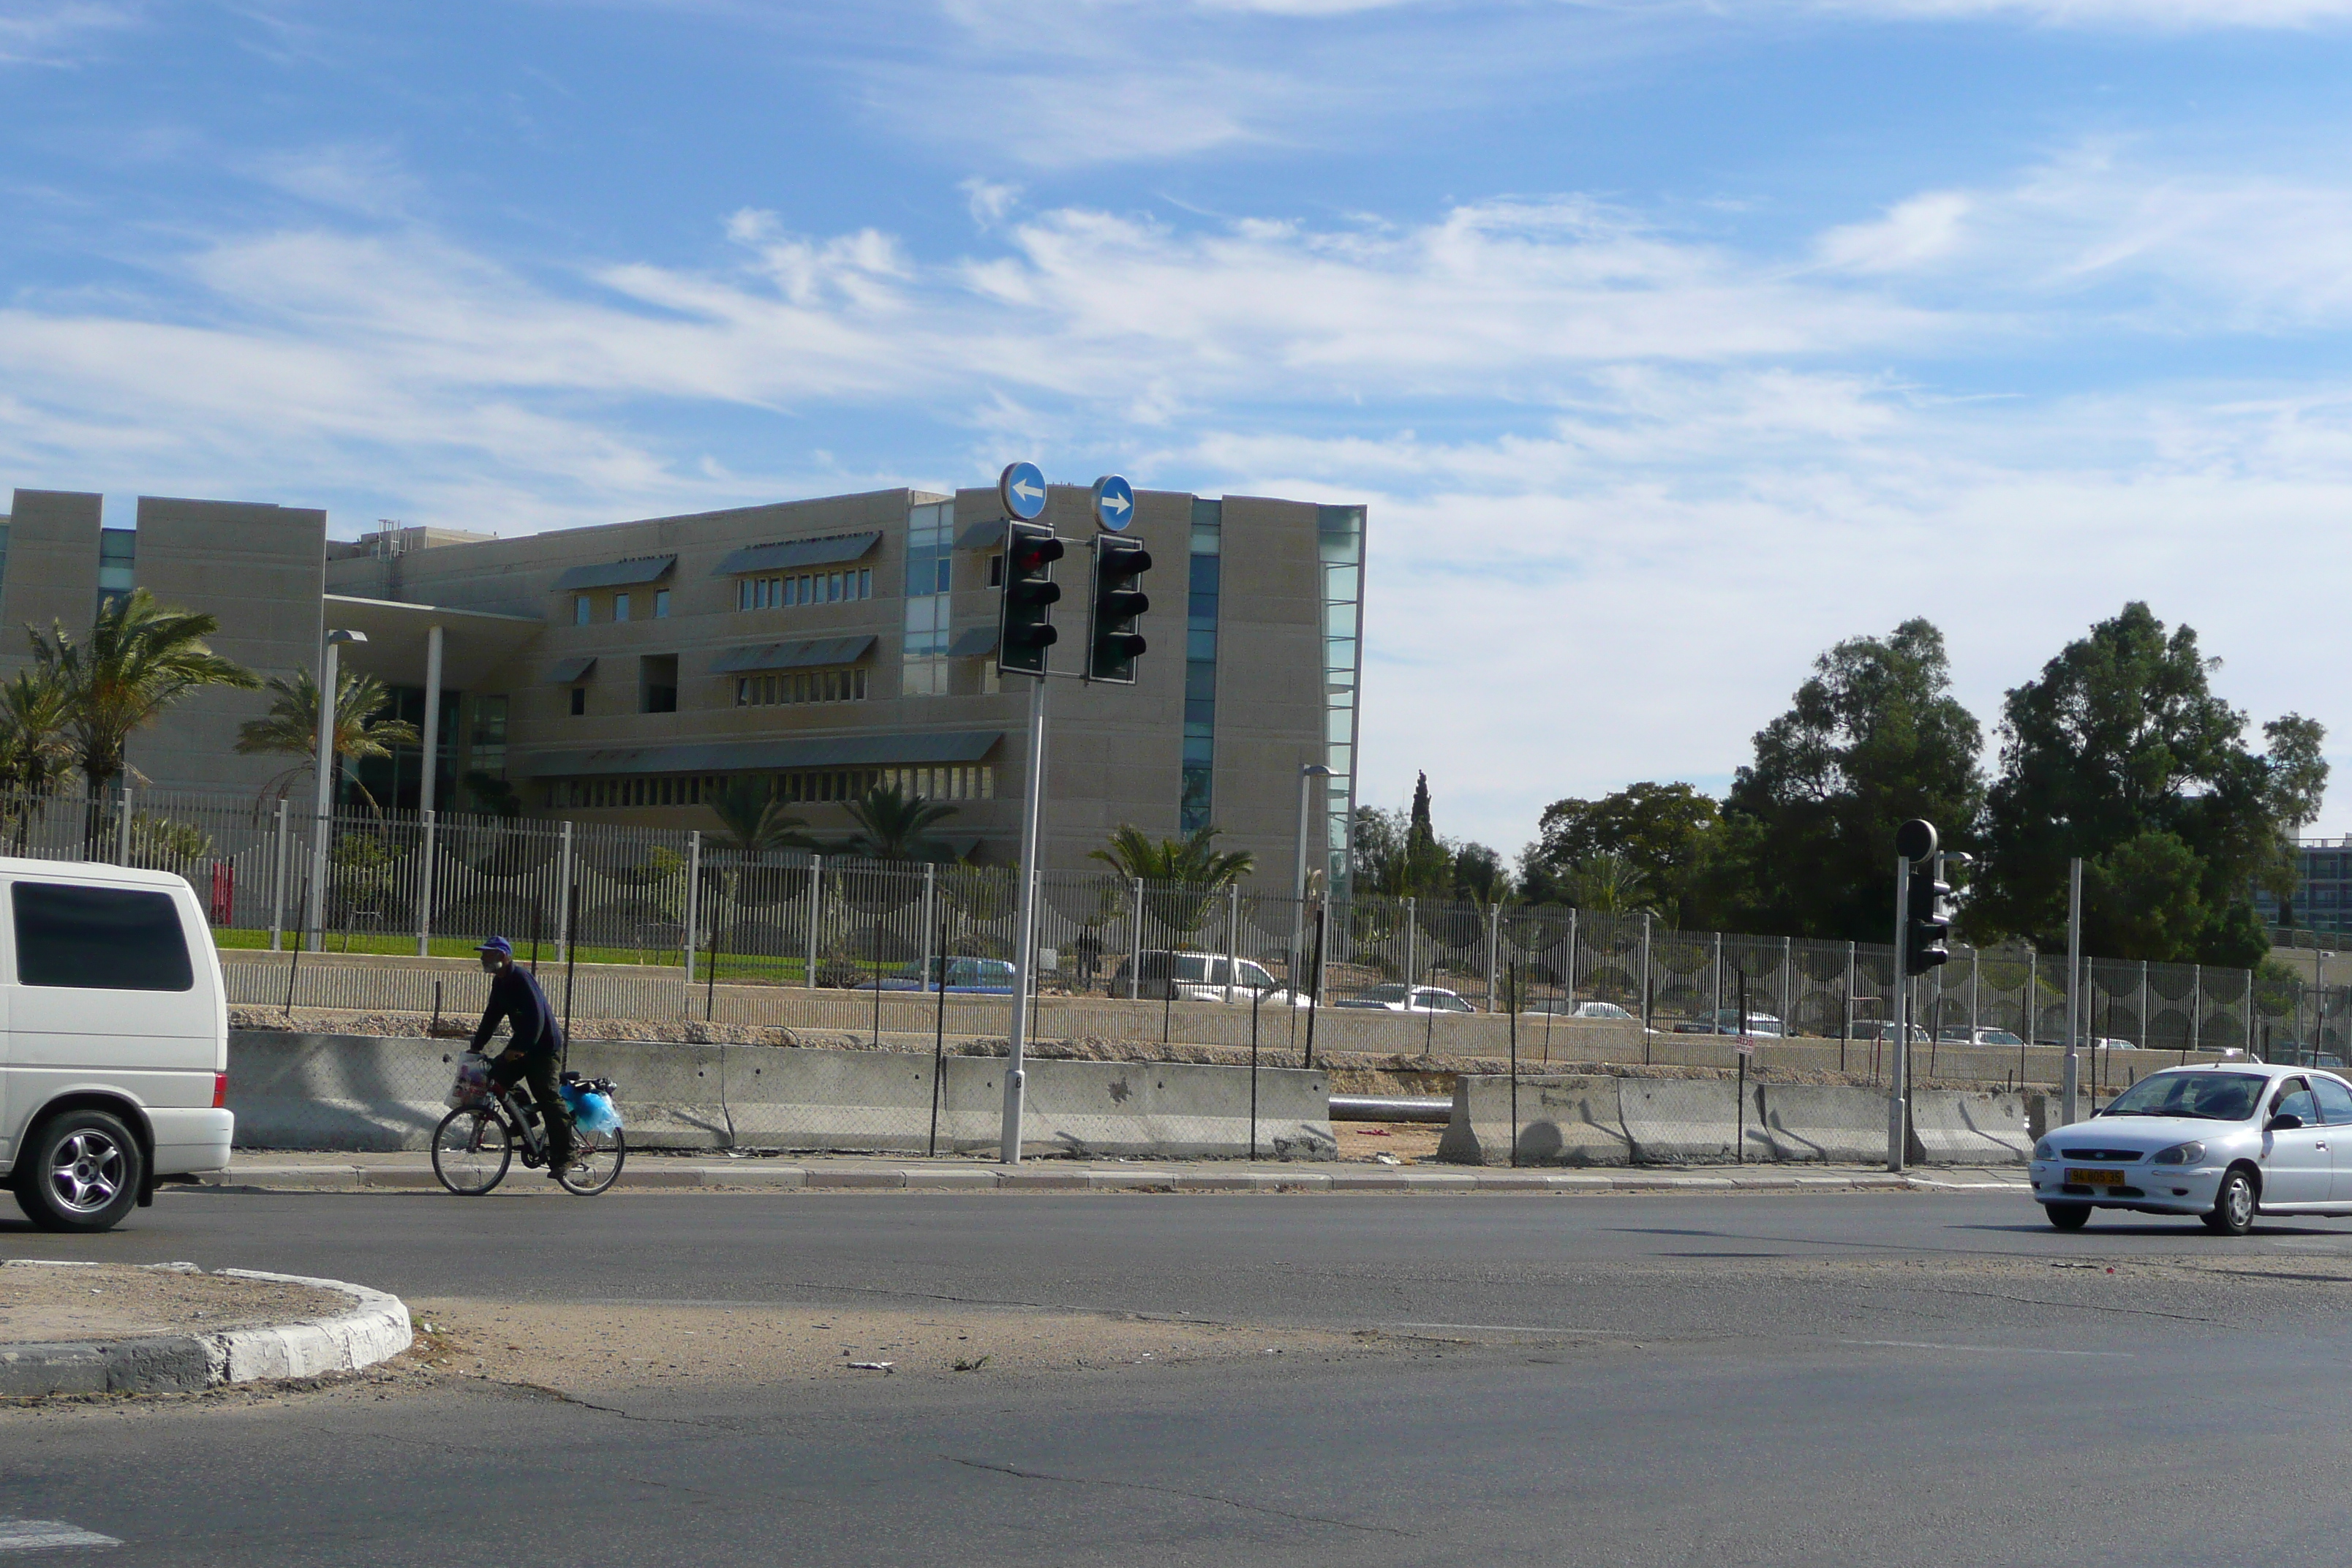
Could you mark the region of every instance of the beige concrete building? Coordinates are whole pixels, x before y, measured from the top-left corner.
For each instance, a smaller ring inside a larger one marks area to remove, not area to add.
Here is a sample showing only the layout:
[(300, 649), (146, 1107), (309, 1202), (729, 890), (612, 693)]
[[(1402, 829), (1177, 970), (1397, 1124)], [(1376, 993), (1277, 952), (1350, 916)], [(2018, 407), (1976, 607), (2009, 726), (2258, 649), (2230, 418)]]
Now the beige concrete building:
[[(993, 863), (1014, 858), (1025, 757), (1025, 681), (994, 673), (1003, 513), (992, 489), (945, 495), (895, 489), (500, 539), (454, 531), (388, 527), (352, 543), (326, 543), (322, 513), (212, 502), (142, 500), (135, 539), (100, 538), (97, 497), (18, 490), (1, 562), (0, 612), (9, 623), (88, 620), (104, 574), (222, 616), (221, 651), (268, 674), (310, 663), (327, 627), (363, 633), (341, 657), (394, 686), (404, 716), (427, 728), (426, 686), (441, 692), (428, 728), (437, 765), (428, 792), (418, 750), (362, 769), (361, 780), (388, 805), (510, 808), (586, 822), (716, 828), (707, 797), (730, 777), (766, 777), (821, 837), (851, 830), (843, 800), (884, 779), (955, 807), (939, 831), (958, 850)], [(1131, 529), (1152, 551), (1146, 653), (1134, 687), (1052, 682), (1046, 752), (1044, 864), (1076, 869), (1121, 822), (1161, 837), (1211, 822), (1276, 886), (1288, 883), (1297, 838), (1302, 765), (1322, 763), (1333, 776), (1308, 780), (1309, 835), (1342, 877), (1353, 784), (1365, 516), (1363, 508), (1139, 491)], [(250, 694), (211, 693), (138, 743), (137, 764), (160, 784), (250, 787), (284, 764), (234, 756), (235, 723), (267, 705)], [(1085, 638), (1088, 491), (1055, 487), (1045, 516), (1074, 546), (1062, 564), (1056, 668), (1077, 668)]]

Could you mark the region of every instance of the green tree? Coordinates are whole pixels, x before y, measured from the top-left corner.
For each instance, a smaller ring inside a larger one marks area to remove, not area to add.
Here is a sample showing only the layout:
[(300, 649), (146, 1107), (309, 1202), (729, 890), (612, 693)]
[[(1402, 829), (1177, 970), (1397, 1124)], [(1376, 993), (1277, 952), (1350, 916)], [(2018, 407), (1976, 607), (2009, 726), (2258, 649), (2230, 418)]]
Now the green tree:
[(1916, 816), (1934, 822), (1949, 848), (1970, 844), (1985, 801), (1979, 723), (1949, 692), (1949, 668), (1942, 635), (1930, 622), (1914, 617), (1886, 637), (1863, 637), (1839, 642), (1816, 661), (1814, 674), (1796, 691), (1791, 708), (1756, 735), (1754, 762), (1739, 770), (1724, 803), (1724, 826), (1705, 878), (1717, 922), (1765, 934), (1852, 940), (1884, 940), (1890, 908), (1894, 834), (1900, 823)]
[(126, 774), (126, 747), (132, 733), (195, 690), (219, 686), (250, 690), (260, 684), (251, 671), (211, 651), (206, 640), (219, 630), (217, 619), (210, 614), (165, 608), (143, 587), (102, 604), (87, 639), (79, 642), (58, 622), (47, 634), (27, 627), (37, 668), (59, 684), (67, 694), (75, 761), (94, 795)]
[(724, 839), (743, 854), (786, 849), (814, 849), (817, 842), (804, 831), (806, 822), (786, 813), (771, 780), (745, 774), (730, 779), (709, 803), (720, 820)]
[(1370, 806), (1358, 806), (1353, 822), (1357, 892), (1395, 897), (1450, 897), (1455, 885), (1456, 849), (1429, 831), (1425, 779), (1414, 803), (1420, 819), (1405, 812)]
[(1622, 886), (1633, 908), (1653, 907), (1677, 923), (1685, 923), (1695, 881), (1721, 818), (1715, 802), (1687, 784), (1642, 782), (1596, 800), (1568, 798), (1551, 803), (1539, 818), (1538, 839), (1521, 852), (1521, 892), (1530, 902), (1583, 902), (1578, 894), (1597, 858), (1615, 856), (1625, 864), (1608, 872), (1604, 886)]
[[(320, 695), (314, 672), (302, 668), (290, 678), (272, 677), (265, 685), (273, 697), (267, 716), (242, 723), (236, 747), (239, 753), (287, 755), (303, 759), (270, 780), (262, 793), (284, 795), (294, 780), (307, 773), (315, 775)], [(338, 761), (390, 757), (393, 746), (420, 743), (416, 726), (404, 721), (381, 717), (394, 704), (391, 691), (374, 676), (340, 668), (331, 743)], [(355, 777), (352, 784), (373, 810), (379, 804)]]
[(2202, 656), (2191, 627), (2167, 629), (2144, 603), (2135, 602), (2067, 647), (2032, 680), (2008, 693), (2003, 710), (2000, 775), (1990, 792), (1984, 840), (1985, 861), (1964, 914), (1970, 931), (2026, 936), (2051, 949), (2064, 941), (2069, 859), (2084, 859), (2084, 941), (2087, 950), (2129, 959), (2252, 965), (2268, 948), (2250, 896), (2257, 885), (2289, 893), (2294, 870), (2287, 841), (2294, 826), (2315, 816), (2327, 776), (2318, 723), (2290, 715), (2264, 728), (2272, 752), (2259, 755), (2245, 745), (2246, 718), (2211, 692), (2209, 679), (2219, 663)]
[(38, 796), (51, 794), (72, 766), (76, 752), (71, 729), (71, 696), (51, 669), (23, 670), (0, 686), (0, 790)]
[(1201, 889), (1218, 889), (1249, 874), (1255, 868), (1255, 856), (1245, 851), (1219, 851), (1213, 843), (1222, 830), (1206, 825), (1179, 838), (1155, 840), (1132, 825), (1122, 824), (1113, 832), (1107, 847), (1092, 851), (1090, 858), (1113, 867), (1123, 877)]
[(919, 795), (905, 793), (895, 783), (881, 783), (845, 805), (859, 830), (837, 847), (840, 853), (887, 860), (947, 861), (958, 858), (949, 847), (929, 835), (934, 826), (957, 813), (957, 807), (930, 801)]

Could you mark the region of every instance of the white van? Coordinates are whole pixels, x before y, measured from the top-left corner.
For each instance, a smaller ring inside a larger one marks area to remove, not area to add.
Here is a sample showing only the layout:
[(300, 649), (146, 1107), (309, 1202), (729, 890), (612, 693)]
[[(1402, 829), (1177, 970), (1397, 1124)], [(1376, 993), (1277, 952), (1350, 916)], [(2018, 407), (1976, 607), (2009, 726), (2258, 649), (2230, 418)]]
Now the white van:
[(173, 874), (101, 865), (0, 858), (0, 1169), (26, 1215), (45, 1229), (103, 1231), (151, 1200), (156, 1183), (226, 1167), (235, 1122), (226, 1107), (227, 1023), (222, 971), (203, 910), (190, 884)]

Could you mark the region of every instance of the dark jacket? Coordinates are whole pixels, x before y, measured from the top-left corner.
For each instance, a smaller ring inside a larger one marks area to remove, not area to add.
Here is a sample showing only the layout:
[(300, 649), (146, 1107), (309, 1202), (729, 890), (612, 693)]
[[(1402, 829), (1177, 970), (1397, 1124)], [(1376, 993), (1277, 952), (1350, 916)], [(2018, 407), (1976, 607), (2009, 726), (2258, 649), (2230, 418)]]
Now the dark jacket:
[(562, 1034), (543, 991), (529, 970), (510, 964), (492, 978), (486, 1012), (471, 1043), (479, 1051), (491, 1038), (502, 1019), (511, 1025), (510, 1048), (521, 1048), (531, 1060), (554, 1057), (562, 1047)]

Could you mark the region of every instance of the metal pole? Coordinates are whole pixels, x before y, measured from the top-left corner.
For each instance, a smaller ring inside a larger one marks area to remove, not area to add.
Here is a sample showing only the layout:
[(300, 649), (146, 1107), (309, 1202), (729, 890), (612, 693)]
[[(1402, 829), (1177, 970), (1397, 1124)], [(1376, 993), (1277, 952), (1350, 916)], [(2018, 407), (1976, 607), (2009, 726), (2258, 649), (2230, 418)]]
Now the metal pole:
[(1709, 1023), (1711, 1032), (1719, 1032), (1723, 1011), (1723, 933), (1718, 931), (1714, 933), (1713, 976), (1711, 1013)]
[[(1579, 912), (1572, 905), (1569, 911), (1569, 929), (1566, 948), (1565, 1001), (1572, 1009), (1575, 1003), (1576, 962), (1578, 953), (1578, 931)], [(1515, 994), (1514, 1006), (1517, 1000)]]
[(127, 774), (119, 786), (117, 836), (117, 865), (130, 867), (131, 856), (132, 791)]
[(1313, 778), (1332, 776), (1330, 768), (1321, 763), (1302, 763), (1299, 769), (1295, 873), (1291, 890), (1294, 907), (1292, 932), (1286, 965), (1289, 979), (1289, 987), (1295, 994), (1299, 988), (1301, 950), (1305, 940), (1304, 920), (1307, 886), (1307, 852), (1310, 785)]
[[(2192, 966), (2192, 993), (2188, 1052), (2201, 1051), (2201, 1019), (2202, 999), (2201, 975), (2202, 965)], [(2187, 1052), (2183, 1053), (2181, 1063), (2185, 1065)]]
[(1970, 958), (1969, 1016), (1970, 1019), (1970, 1044), (1975, 1045), (1979, 1024), (1979, 979), (1980, 969), (1980, 952), (1972, 944), (1969, 948)]
[(1004, 1072), (1000, 1153), (1003, 1163), (1018, 1163), (1021, 1158), (1024, 1082), (1024, 1064), (1030, 1010), (1029, 993), (1034, 956), (1034, 905), (1045, 737), (1046, 679), (1031, 677), (1024, 806), (1019, 869), (1015, 979), (1007, 1065)]
[[(563, 944), (564, 963), (563, 1027), (565, 1060), (568, 1066), (568, 1052), (572, 1026), (574, 975), (576, 962), (576, 944)], [(565, 931), (570, 931), (576, 917), (579, 888), (568, 855), (566, 858), (567, 879), (564, 896)]]
[(2062, 1082), (2064, 1126), (2079, 1121), (2080, 1059), (2079, 1055), (2082, 1013), (2083, 966), (2081, 952), (2082, 860), (2077, 857), (2069, 862), (2067, 1026)]
[(276, 816), (270, 949), (279, 951), (284, 931), (283, 925), (289, 849), (288, 801), (280, 796)]
[(934, 945), (934, 922), (943, 920), (937, 895), (937, 862), (927, 862), (925, 866), (925, 882), (922, 907), (922, 947), (920, 973), (928, 984), (932, 975), (934, 957), (940, 959), (940, 984), (944, 988), (944, 936)]
[[(1498, 956), (1500, 904), (1490, 905), (1488, 941), (1486, 946), (1486, 987), (1485, 1008), (1490, 1013), (1494, 1010)], [(1517, 999), (1514, 995), (1513, 1005), (1516, 1010)]]
[(438, 623), (428, 627), (423, 723), (421, 731), (420, 822), (423, 826), (423, 852), (418, 889), (418, 957), (429, 956), (430, 926), (434, 887), (439, 703), (444, 658), (444, 628)]
[(1255, 1160), (1256, 1152), (1260, 1010), (1265, 992), (1254, 989), (1251, 1019), (1251, 1051), (1249, 1158)]
[(1412, 989), (1418, 982), (1417, 961), (1417, 915), (1416, 900), (1409, 895), (1405, 900), (1406, 930), (1404, 973), (1406, 987), (1406, 1005), (1409, 1011), (1412, 1005)]
[(324, 901), (331, 817), (332, 793), (337, 763), (333, 744), (333, 728), (339, 695), (339, 645), (331, 632), (324, 646), (318, 692), (318, 719), (314, 763), (316, 781), (315, 818), (306, 926), (308, 947), (315, 952), (323, 950)]
[(822, 854), (811, 853), (809, 904), (803, 987), (813, 990), (816, 986), (820, 925), (822, 911)]
[(1648, 1037), (1652, 1023), (1651, 991), (1651, 951), (1652, 916), (1646, 910), (1643, 915), (1643, 931), (1640, 976), (1641, 991), (1641, 1006), (1645, 1042), (1645, 1058)]
[(1797, 1005), (1795, 998), (1791, 938), (1784, 936), (1780, 997), (1782, 1014), (1781, 1027), (1784, 1037), (1794, 1034), (1796, 1027)]
[(1235, 881), (1228, 886), (1228, 914), (1224, 959), (1225, 977), (1223, 1001), (1229, 1005), (1232, 1002), (1237, 959), (1240, 885)]
[(1130, 926), (1130, 1000), (1139, 1000), (1141, 938), (1143, 913), (1144, 888), (1142, 879), (1139, 877), (1133, 879)]
[(2149, 1038), (2149, 1016), (2152, 1009), (2152, 996), (2149, 987), (2149, 968), (2147, 961), (2142, 960), (2140, 965), (2137, 1006), (2138, 1024), (2137, 1047), (2147, 1049)]
[(567, 819), (562, 823), (561, 846), (561, 875), (565, 891), (562, 907), (562, 914), (557, 935), (558, 959), (570, 964), (572, 931), (572, 890), (575, 886), (573, 860), (573, 823)]
[(1510, 1163), (1515, 1169), (1519, 1163), (1518, 1055), (1517, 1040), (1517, 972), (1514, 964), (1513, 980), (1513, 1003), (1509, 1014), (1508, 1032), (1509, 1045), (1511, 1136)]
[[(934, 1072), (931, 1092), (930, 1123), (927, 1154), (936, 1156), (944, 1062), (944, 1026), (947, 996), (946, 913), (944, 907), (940, 907), (932, 913), (937, 921), (936, 933), (940, 967), (936, 990)], [(927, 923), (926, 942), (929, 942), (934, 933)], [(925, 973), (927, 984), (930, 974), (927, 958)]]
[(1893, 957), (1893, 1044), (1888, 1055), (1887, 1168), (1892, 1173), (1904, 1171), (1907, 1153), (1906, 1103), (1906, 1071), (1907, 1065), (1908, 988), (1904, 980), (1911, 862), (1899, 852), (1895, 858), (1895, 900)]
[(1844, 1074), (1847, 1067), (1847, 1051), (1853, 1015), (1853, 993), (1857, 952), (1857, 944), (1850, 940), (1848, 943), (1848, 960), (1845, 969), (1841, 1014), (1840, 1055), (1840, 1073)]
[(699, 916), (699, 869), (701, 851), (701, 837), (699, 830), (689, 830), (688, 866), (688, 880), (684, 915), (683, 961), (690, 1010), (690, 988), (695, 979)]

